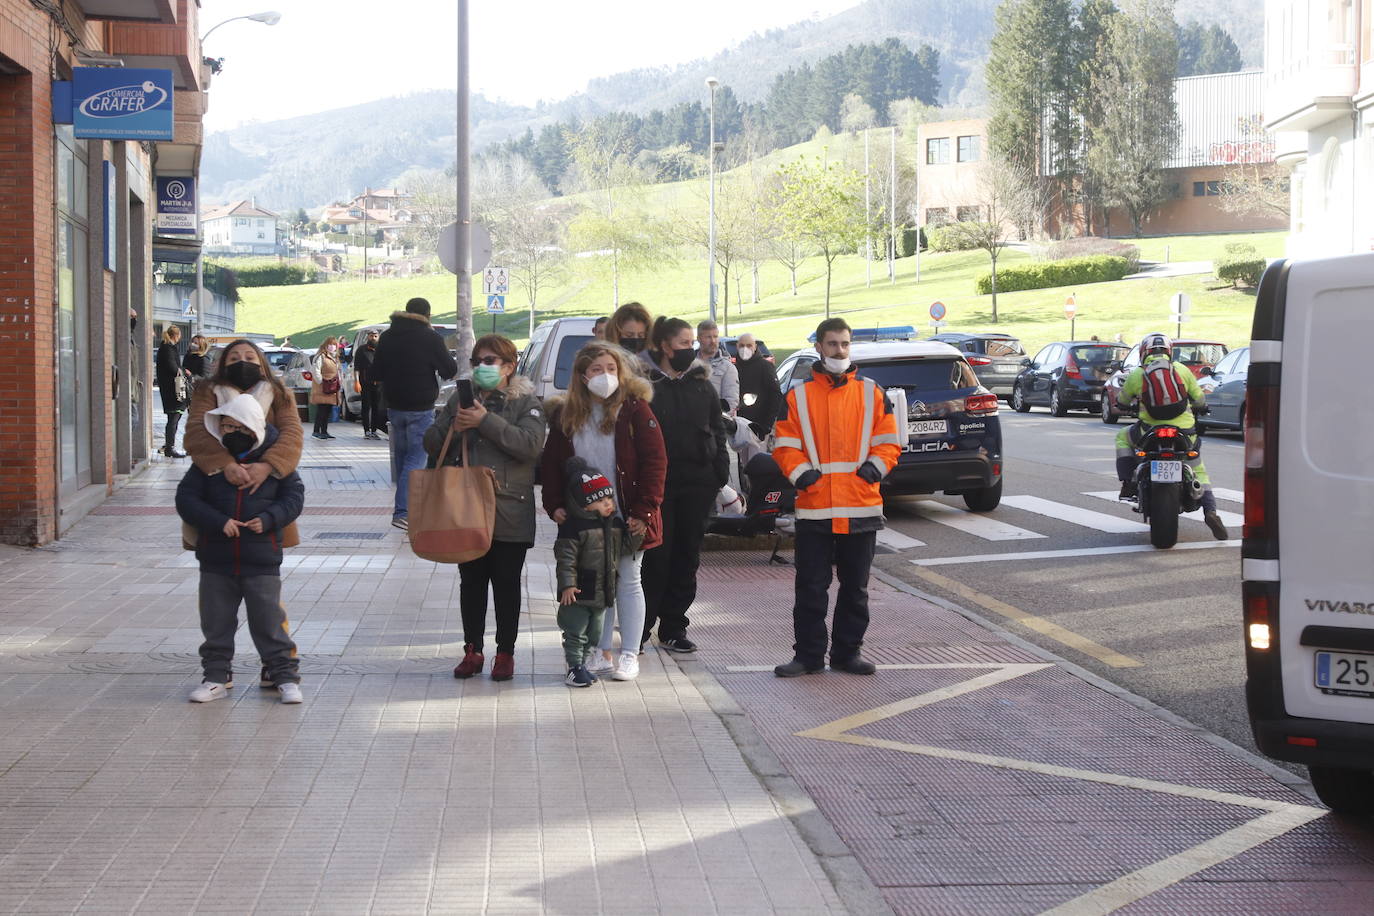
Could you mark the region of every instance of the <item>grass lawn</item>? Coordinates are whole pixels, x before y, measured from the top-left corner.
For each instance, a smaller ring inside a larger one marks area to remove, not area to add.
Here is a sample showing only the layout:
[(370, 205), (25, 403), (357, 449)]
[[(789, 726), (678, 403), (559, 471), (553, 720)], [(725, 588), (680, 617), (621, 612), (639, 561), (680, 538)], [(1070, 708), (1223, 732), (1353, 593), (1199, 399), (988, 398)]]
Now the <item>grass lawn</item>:
[[(885, 262), (875, 261), (869, 287), (862, 257), (848, 256), (836, 260), (831, 293), (831, 314), (845, 315), (853, 326), (914, 325), (924, 336), (932, 332), (927, 324), (930, 303), (941, 300), (948, 309), (946, 330), (1001, 330), (1020, 336), (1028, 350), (1069, 336), (1069, 323), (1062, 313), (1066, 295), (1077, 295), (1076, 337), (1112, 339), (1119, 333), (1132, 343), (1151, 330), (1178, 331), (1167, 322), (1171, 294), (1184, 290), (1192, 299), (1191, 321), (1182, 328), (1185, 335), (1219, 339), (1235, 347), (1248, 342), (1254, 293), (1221, 288), (1208, 274), (1160, 280), (1129, 280), (1076, 287), (999, 294), (997, 323), (992, 322), (991, 297), (973, 294), (974, 277), (988, 268), (983, 252), (923, 254), (918, 283), (914, 257), (897, 261), (897, 283), (888, 283)], [(440, 321), (453, 319), (457, 287), (451, 274), (420, 277), (244, 289), (237, 314), (240, 331), (290, 335), (298, 346), (313, 346), (326, 336), (382, 320), (413, 296), (429, 298)], [(761, 302), (740, 307), (734, 301), (735, 276), (732, 270), (728, 317), (722, 305), (718, 319), (728, 318), (730, 333), (751, 330), (781, 356), (801, 346), (824, 313), (825, 267), (819, 257), (807, 260), (798, 271), (798, 295), (792, 296), (787, 271), (773, 261), (761, 264)], [(688, 261), (621, 274), (620, 299), (641, 301), (654, 313), (674, 314), (694, 322), (705, 315), (706, 264)], [(573, 259), (578, 268), (558, 286), (540, 293), (539, 321), (553, 316), (606, 314), (612, 309), (611, 280), (591, 259)], [(1143, 257), (1170, 246), (1171, 260), (1200, 260), (1240, 236), (1192, 236), (1141, 240)], [(520, 344), (527, 338), (529, 312), (520, 290), (507, 298), (508, 314), (497, 317), (496, 328)], [(1266, 256), (1281, 253), (1284, 233), (1245, 235)], [(474, 288), (475, 324), (479, 335), (492, 328), (478, 284)], [(1010, 264), (1029, 257), (1018, 250), (1007, 250), (998, 264)], [(740, 287), (748, 301), (752, 285), (746, 269)]]
[(1268, 258), (1284, 257), (1288, 232), (1282, 230), (1262, 232), (1233, 234), (1213, 234), (1134, 239), (1128, 237), (1117, 240), (1140, 247), (1142, 260), (1163, 261), (1167, 258), (1170, 262), (1193, 261), (1212, 261), (1226, 254), (1225, 245), (1231, 242), (1242, 241), (1253, 245), (1260, 256)]

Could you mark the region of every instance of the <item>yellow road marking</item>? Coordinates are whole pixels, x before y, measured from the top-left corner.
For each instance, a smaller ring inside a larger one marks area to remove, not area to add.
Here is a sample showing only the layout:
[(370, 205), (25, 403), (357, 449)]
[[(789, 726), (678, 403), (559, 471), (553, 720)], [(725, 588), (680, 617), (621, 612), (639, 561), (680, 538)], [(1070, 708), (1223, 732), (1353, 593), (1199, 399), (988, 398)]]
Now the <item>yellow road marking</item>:
[[(802, 737), (882, 749), (1124, 787), (1263, 811), (1262, 815), (1181, 852), (1123, 876), (1045, 912), (1057, 916), (1098, 916), (1117, 910), (1327, 814), (1319, 808), (1150, 779), (910, 743), (855, 734), (852, 730), (957, 696), (1054, 666), (1046, 664), (1005, 664), (992, 671), (952, 685), (852, 715), (795, 734)], [(902, 666), (907, 668), (953, 668), (951, 664)], [(988, 668), (989, 664), (969, 664), (969, 669)]]
[(955, 594), (985, 609), (1012, 620), (1031, 630), (1037, 632), (1115, 668), (1141, 667), (1142, 663), (1043, 618), (1024, 611), (998, 599), (980, 592), (962, 583), (923, 567), (913, 567), (916, 575), (938, 587)]

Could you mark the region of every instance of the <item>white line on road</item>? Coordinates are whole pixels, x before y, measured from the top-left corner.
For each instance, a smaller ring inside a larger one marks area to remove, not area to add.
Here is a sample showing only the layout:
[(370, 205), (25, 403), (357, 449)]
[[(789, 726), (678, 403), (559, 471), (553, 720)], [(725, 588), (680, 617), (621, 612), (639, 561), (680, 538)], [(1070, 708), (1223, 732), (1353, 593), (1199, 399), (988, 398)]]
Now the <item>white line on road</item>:
[[(1224, 524), (1238, 528), (1243, 527), (1244, 519), (1243, 515), (1227, 511), (1218, 510), (1218, 514)], [(1096, 491), (1094, 492), (1085, 492), (1084, 495), (1119, 503), (1118, 491)], [(1202, 523), (1204, 522), (1203, 511), (1199, 509), (1188, 513), (1183, 513), (1183, 517)]]
[[(915, 566), (930, 566), (953, 565), (1008, 561), (1018, 561), (1083, 557), (1155, 552), (1159, 550), (1149, 545), (1128, 545), (1109, 547), (1039, 551), (1012, 552), (996, 554), (972, 555), (911, 560)], [(1188, 542), (1177, 544), (1172, 550), (1195, 550), (1226, 547), (1239, 547), (1243, 544), (1239, 538), (1225, 541), (1210, 541)]]
[(1045, 535), (1014, 526), (990, 517), (974, 513), (933, 500), (923, 500), (910, 505), (911, 509), (925, 518), (987, 540), (996, 541), (1018, 540), (1043, 538)]
[(1213, 487), (1213, 492), (1217, 498), (1244, 504), (1244, 491), (1224, 488)]
[(896, 550), (901, 550), (925, 546), (925, 542), (889, 528), (884, 528), (877, 532), (877, 544)]
[(1002, 498), (1002, 504), (1090, 528), (1110, 533), (1135, 533), (1147, 531), (1149, 527), (1142, 523), (1029, 495), (1018, 495)]

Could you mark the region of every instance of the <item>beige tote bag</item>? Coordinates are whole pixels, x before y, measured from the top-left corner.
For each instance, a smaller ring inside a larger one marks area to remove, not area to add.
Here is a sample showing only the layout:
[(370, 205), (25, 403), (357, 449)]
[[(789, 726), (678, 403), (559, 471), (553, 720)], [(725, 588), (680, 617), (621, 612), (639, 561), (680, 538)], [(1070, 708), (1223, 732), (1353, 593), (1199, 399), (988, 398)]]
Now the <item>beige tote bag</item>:
[(413, 552), (419, 557), (438, 563), (465, 563), (485, 555), (491, 547), (495, 520), (495, 475), (490, 467), (469, 465), (466, 437), (459, 435), (462, 446), (462, 466), (444, 466), (454, 433), (450, 425), (434, 469), (411, 470), (408, 480), (408, 535)]

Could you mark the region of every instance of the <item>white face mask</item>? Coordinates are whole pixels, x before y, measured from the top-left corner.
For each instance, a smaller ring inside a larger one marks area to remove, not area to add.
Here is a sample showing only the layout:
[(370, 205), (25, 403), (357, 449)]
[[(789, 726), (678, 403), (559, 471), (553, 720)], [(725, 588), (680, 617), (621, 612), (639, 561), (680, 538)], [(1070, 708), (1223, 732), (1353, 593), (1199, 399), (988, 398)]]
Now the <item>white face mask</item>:
[(850, 365), (850, 359), (847, 357), (838, 358), (832, 357), (824, 357), (822, 361), (823, 368), (828, 372), (835, 375), (840, 375), (847, 371)]
[(739, 346), (737, 349), (737, 355), (738, 359), (746, 361), (753, 357), (755, 350), (753, 346)]
[(618, 376), (603, 373), (592, 377), (586, 381), (588, 389), (595, 397), (603, 400), (611, 396), (619, 388)]

